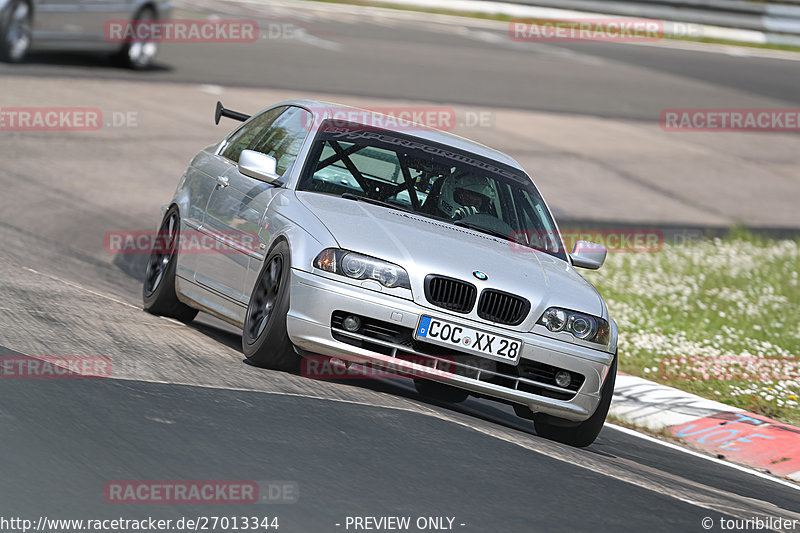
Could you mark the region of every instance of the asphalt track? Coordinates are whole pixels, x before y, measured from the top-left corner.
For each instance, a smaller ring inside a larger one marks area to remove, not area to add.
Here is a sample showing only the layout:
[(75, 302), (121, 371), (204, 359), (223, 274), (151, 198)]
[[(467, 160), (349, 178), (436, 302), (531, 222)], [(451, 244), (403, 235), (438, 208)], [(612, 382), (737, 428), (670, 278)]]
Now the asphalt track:
[[(214, 16), (256, 19), (264, 38), (252, 43), (163, 43), (156, 67), (144, 73), (112, 68), (107, 55), (38, 52), (24, 65), (0, 65), (0, 104), (8, 105), (106, 105), (102, 110), (139, 113), (140, 126), (157, 124), (178, 132), (187, 120), (207, 126), (207, 110), (220, 97), (231, 107), (251, 113), (285, 97), (310, 96), (355, 105), (400, 106), (404, 109), (453, 108), (458, 115), (453, 131), (512, 154), (532, 174), (559, 219), (703, 229), (735, 226), (800, 229), (796, 206), (798, 182), (797, 134), (769, 132), (665, 132), (658, 121), (664, 108), (795, 108), (800, 100), (800, 62), (794, 53), (671, 42), (642, 44), (600, 43), (529, 43), (511, 41), (506, 23), (311, 2), (221, 2), (212, 0), (179, 4), (175, 16), (200, 20)], [(42, 79), (41, 84), (21, 84), (29, 89), (20, 91), (16, 78)], [(83, 90), (58, 80), (84, 81)], [(198, 149), (195, 144), (183, 152), (183, 161)], [(182, 170), (177, 164), (161, 170), (174, 173)], [(176, 94), (175, 86), (183, 86), (184, 98)], [(196, 89), (206, 93), (202, 103)]]
[[(614, 131), (648, 119), (666, 95), (631, 89), (631, 103), (596, 109), (590, 99), (613, 100), (628, 84), (583, 83), (584, 99), (563, 80), (533, 106), (510, 86), (506, 95), (475, 67), (467, 85), (457, 49), (471, 45), (471, 57), (492, 53), (493, 58), (476, 62), (482, 69), (522, 75), (498, 63), (497, 55), (516, 52), (473, 39), (386, 22), (350, 24), (336, 20), (317, 22), (326, 41), (360, 42), (357, 52), (386, 39), (411, 47), (392, 69), (327, 57), (325, 45), (281, 41), (268, 77), (257, 69), (243, 67), (242, 51), (224, 52), (221, 47), (192, 53), (178, 46), (164, 47), (163, 68), (140, 76), (110, 68), (99, 59), (47, 53), (20, 67), (0, 66), (2, 105), (74, 105), (88, 101), (108, 112), (136, 110), (138, 126), (108, 127), (96, 132), (0, 132), (0, 351), (4, 355), (104, 355), (114, 363), (111, 378), (93, 380), (0, 380), (0, 516), (65, 518), (228, 515), (278, 516), (283, 532), (343, 531), (346, 516), (455, 516), (456, 531), (703, 531), (702, 518), (800, 517), (798, 489), (607, 425), (594, 445), (581, 451), (541, 439), (505, 406), (472, 399), (455, 408), (424, 401), (405, 380), (328, 382), (254, 368), (244, 363), (236, 331), (202, 314), (191, 326), (148, 315), (139, 309), (143, 255), (111, 255), (102, 247), (105, 231), (153, 229), (185, 163), (192, 154), (224, 133), (210, 124), (210, 105), (219, 95), (239, 101), (246, 112), (295, 91), (415, 99), (496, 109), (497, 127), (480, 133), (520, 149), (528, 140), (507, 133), (525, 128), (513, 120), (523, 112), (542, 119), (541, 106), (568, 106), (574, 134), (594, 115)], [(721, 54), (690, 51), (672, 58), (698, 71), (695, 75), (667, 76), (676, 94), (699, 106), (704, 90), (737, 105), (797, 104), (795, 62), (757, 58), (742, 59), (775, 79), (740, 75), (741, 64)], [(298, 503), (267, 505), (122, 505), (105, 503), (103, 487), (114, 480), (282, 480), (297, 483)], [(610, 63), (634, 76), (642, 70), (667, 70), (673, 49), (620, 47)], [(789, 173), (797, 163), (791, 139), (779, 136), (760, 141), (766, 163)], [(554, 63), (613, 53), (612, 48), (576, 52), (542, 51)], [(325, 58), (329, 65), (330, 83), (305, 84)], [(406, 71), (417, 83), (401, 82), (402, 65), (413, 56), (426, 76)], [(592, 73), (564, 65), (552, 71), (579, 77)], [(445, 65), (452, 70), (452, 86), (430, 65)], [(710, 88), (706, 77), (725, 81), (731, 89)], [(640, 69), (648, 53), (655, 68)], [(246, 88), (196, 87), (198, 83)], [(712, 139), (703, 142), (717, 146), (729, 141)], [(516, 108), (504, 116), (502, 103)], [(575, 164), (574, 153), (561, 160)], [(290, 69), (299, 61), (309, 68)], [(719, 69), (716, 79), (706, 69)]]
[(800, 104), (800, 62), (780, 59), (788, 54), (759, 51), (745, 52), (704, 46), (692, 50), (691, 45), (632, 45), (608, 42), (536, 43), (511, 41), (506, 23), (473, 20), (453, 26), (446, 16), (410, 14), (319, 3), (265, 2), (228, 2), (205, 1), (177, 3), (176, 15), (185, 18), (206, 18), (209, 14), (258, 20), (263, 38), (253, 43), (164, 43), (157, 68), (145, 74), (107, 68), (107, 58), (97, 55), (36, 53), (25, 66), (0, 69), (2, 75), (72, 76), (198, 83), (308, 91), (361, 96), (566, 113), (656, 122), (664, 107), (792, 107)]

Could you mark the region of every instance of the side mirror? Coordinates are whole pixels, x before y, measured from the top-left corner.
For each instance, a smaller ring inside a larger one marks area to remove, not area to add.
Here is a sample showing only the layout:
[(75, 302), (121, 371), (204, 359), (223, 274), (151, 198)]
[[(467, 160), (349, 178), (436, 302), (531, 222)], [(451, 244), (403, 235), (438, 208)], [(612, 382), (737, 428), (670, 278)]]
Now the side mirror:
[(570, 254), (571, 259), (574, 266), (594, 270), (599, 269), (605, 261), (607, 253), (606, 247), (598, 244), (586, 241), (576, 241)]
[(239, 172), (244, 175), (269, 183), (280, 186), (280, 177), (277, 173), (277, 162), (275, 158), (265, 154), (251, 150), (242, 150), (239, 160)]

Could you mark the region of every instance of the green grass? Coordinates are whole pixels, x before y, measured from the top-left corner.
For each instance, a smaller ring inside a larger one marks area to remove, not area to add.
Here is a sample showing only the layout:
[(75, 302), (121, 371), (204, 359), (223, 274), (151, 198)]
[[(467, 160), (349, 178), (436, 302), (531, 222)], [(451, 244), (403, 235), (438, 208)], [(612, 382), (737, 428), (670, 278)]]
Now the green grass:
[(607, 300), (610, 314), (618, 323), (620, 331), (620, 371), (650, 379), (795, 425), (800, 424), (800, 289), (800, 241), (763, 239), (735, 230), (730, 237), (678, 245), (666, 245), (661, 251), (652, 253), (611, 253), (601, 271), (586, 273), (586, 278), (596, 286)]
[[(419, 7), (379, 2), (367, 0), (313, 0), (324, 3), (335, 3), (373, 7), (380, 7), (390, 9), (456, 16), (460, 16), (507, 22), (514, 20), (524, 21), (520, 17), (513, 17), (509, 15), (459, 11), (444, 9)], [(796, 46), (768, 43), (751, 43), (712, 38), (684, 36), (673, 36), (665, 35), (664, 40), (672, 40), (748, 47), (796, 52), (800, 52), (800, 47)]]

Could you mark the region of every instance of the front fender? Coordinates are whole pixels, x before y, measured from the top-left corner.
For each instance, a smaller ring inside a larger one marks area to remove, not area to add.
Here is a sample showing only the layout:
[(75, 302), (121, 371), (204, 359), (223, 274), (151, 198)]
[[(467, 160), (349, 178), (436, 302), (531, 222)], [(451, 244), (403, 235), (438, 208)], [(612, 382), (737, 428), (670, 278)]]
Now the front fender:
[(616, 321), (612, 318), (609, 317), (610, 329), (610, 339), (609, 352), (614, 353), (618, 353), (618, 327)]
[(297, 217), (303, 213), (297, 213), (291, 205), (292, 191), (286, 191), (273, 200), (268, 211), (267, 218), (270, 224), (261, 228), (258, 235), (259, 241), (260, 255), (259, 259), (251, 258), (248, 270), (245, 288), (246, 293), (250, 293), (262, 268), (269, 252), (280, 239), (286, 241), (289, 247), (293, 268), (308, 272), (312, 271), (312, 264), (314, 259), (323, 248), (339, 246), (331, 233), (315, 217), (307, 218), (303, 217), (302, 225)]

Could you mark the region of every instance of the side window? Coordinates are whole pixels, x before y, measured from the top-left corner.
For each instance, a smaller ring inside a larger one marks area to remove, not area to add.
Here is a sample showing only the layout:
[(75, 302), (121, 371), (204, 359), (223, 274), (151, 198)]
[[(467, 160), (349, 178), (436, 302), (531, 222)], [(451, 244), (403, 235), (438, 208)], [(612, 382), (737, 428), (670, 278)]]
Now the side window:
[(228, 142), (221, 155), (233, 161), (238, 162), (242, 150), (249, 148), (256, 137), (263, 133), (288, 107), (282, 106), (266, 111), (255, 117), (229, 137)]
[(277, 161), (277, 173), (282, 176), (296, 159), (305, 138), (311, 128), (313, 119), (311, 113), (298, 107), (289, 107), (267, 128), (263, 129), (248, 145), (247, 149), (258, 151), (274, 157)]

